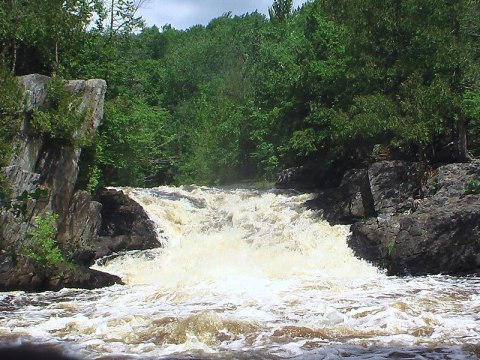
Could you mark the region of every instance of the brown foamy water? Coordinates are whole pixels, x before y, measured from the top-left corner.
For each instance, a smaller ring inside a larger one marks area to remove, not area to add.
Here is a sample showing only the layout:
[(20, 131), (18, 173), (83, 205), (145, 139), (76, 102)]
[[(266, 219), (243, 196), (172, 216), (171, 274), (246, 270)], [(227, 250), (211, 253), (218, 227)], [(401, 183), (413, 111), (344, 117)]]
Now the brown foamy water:
[(134, 358), (327, 359), (350, 358), (477, 359), (480, 340), (480, 279), (476, 277), (461, 278), (440, 276), (402, 278), (388, 277), (371, 265), (354, 257), (346, 242), (349, 226), (332, 226), (320, 220), (316, 213), (303, 208), (303, 204), (312, 195), (244, 189), (225, 190), (196, 187), (162, 187), (153, 189), (124, 189), (143, 206), (159, 227), (159, 238), (165, 248), (140, 252), (129, 252), (94, 267), (121, 276), (127, 285), (95, 290), (68, 289), (40, 294), (27, 294), (22, 292), (0, 293), (0, 339), (4, 344), (26, 342), (57, 347), (78, 358)]

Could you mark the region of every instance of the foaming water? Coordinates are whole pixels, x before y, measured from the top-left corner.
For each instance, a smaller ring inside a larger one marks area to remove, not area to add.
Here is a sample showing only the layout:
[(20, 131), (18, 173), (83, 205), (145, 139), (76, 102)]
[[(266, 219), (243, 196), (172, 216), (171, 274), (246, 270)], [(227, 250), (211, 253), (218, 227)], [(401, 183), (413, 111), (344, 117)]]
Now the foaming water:
[(95, 268), (121, 276), (127, 285), (89, 291), (72, 289), (42, 294), (8, 293), (0, 294), (0, 336), (4, 342), (26, 341), (57, 346), (83, 358), (114, 358), (121, 356), (144, 358), (253, 358), (262, 359), (303, 358), (311, 359), (362, 358), (475, 359), (480, 349), (480, 279), (439, 276), (412, 278), (388, 277), (371, 265), (354, 257), (346, 243), (349, 227), (328, 225), (302, 206), (311, 195), (241, 189), (225, 190), (196, 187), (162, 187), (153, 189), (123, 189), (133, 199), (141, 204), (163, 232), (164, 247), (160, 249), (128, 253), (103, 262)]

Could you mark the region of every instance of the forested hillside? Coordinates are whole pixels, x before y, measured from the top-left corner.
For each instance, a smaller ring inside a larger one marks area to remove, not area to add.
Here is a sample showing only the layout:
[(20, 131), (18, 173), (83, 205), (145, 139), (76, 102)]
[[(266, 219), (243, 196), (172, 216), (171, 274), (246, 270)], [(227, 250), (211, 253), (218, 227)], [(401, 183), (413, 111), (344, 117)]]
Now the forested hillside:
[(462, 161), (480, 152), (480, 0), (362, 0), (314, 0), (295, 10), (291, 0), (274, 0), (268, 17), (256, 12), (237, 17), (227, 13), (205, 25), (179, 31), (166, 24), (161, 28), (144, 26), (135, 14), (135, 1), (115, 0), (113, 9), (99, 0), (39, 1), (3, 0), (0, 4), (0, 57), (2, 62), (0, 95), (1, 161), (5, 161), (8, 150), (5, 146), (15, 133), (13, 120), (20, 104), (11, 76), (37, 72), (64, 78), (103, 78), (108, 84), (105, 117), (96, 142), (83, 152), (84, 184), (150, 186), (165, 183), (219, 184), (245, 179), (271, 178), (282, 168), (310, 164), (329, 170), (331, 166), (356, 166), (367, 161), (374, 147), (400, 158), (418, 159), (433, 162)]

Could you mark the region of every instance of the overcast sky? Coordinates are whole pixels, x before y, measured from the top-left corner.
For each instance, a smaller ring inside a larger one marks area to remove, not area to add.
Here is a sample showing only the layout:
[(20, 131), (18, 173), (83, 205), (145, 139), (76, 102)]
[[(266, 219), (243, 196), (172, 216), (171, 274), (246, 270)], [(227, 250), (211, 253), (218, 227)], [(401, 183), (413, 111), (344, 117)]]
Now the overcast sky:
[[(177, 29), (186, 29), (194, 25), (200, 24), (205, 25), (211, 20), (229, 11), (234, 15), (239, 15), (253, 12), (256, 10), (267, 15), (268, 11), (268, 7), (272, 5), (273, 0), (150, 0), (139, 13), (147, 23), (147, 27), (155, 25), (160, 28), (166, 24), (170, 24)], [(295, 9), (307, 0), (293, 0)]]

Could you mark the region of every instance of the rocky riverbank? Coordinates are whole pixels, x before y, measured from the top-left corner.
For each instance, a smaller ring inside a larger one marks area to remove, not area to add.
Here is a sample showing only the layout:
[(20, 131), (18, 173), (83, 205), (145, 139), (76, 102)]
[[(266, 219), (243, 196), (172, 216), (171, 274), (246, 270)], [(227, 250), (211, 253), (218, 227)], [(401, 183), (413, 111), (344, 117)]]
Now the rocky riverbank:
[(480, 162), (458, 163), (444, 165), (437, 168), (432, 168), (423, 163), (397, 160), (376, 161), (366, 168), (351, 170), (345, 174), (339, 186), (320, 191), (316, 199), (309, 202), (307, 206), (318, 211), (322, 217), (332, 223), (352, 224), (351, 233), (347, 242), (356, 255), (386, 269), (390, 275), (417, 275), (447, 273), (452, 274), (478, 271), (480, 264)]
[[(77, 191), (81, 148), (73, 143), (61, 143), (49, 141), (45, 136), (35, 135), (29, 128), (29, 115), (32, 111), (46, 108), (47, 86), (51, 78), (35, 74), (20, 77), (19, 82), (25, 94), (25, 105), (21, 128), (15, 139), (13, 153), (9, 165), (2, 169), (11, 188), (11, 199), (19, 198), (20, 213), (2, 207), (0, 215), (0, 290), (26, 290), (30, 291), (55, 290), (65, 287), (94, 288), (122, 282), (118, 277), (92, 270), (88, 268), (97, 258), (111, 254), (116, 251), (157, 247), (155, 227), (146, 214), (131, 200), (118, 190), (107, 189), (100, 191), (95, 199), (84, 191)], [(74, 80), (66, 83), (65, 89), (82, 99), (79, 108), (87, 114), (84, 121), (76, 132), (75, 137), (84, 141), (92, 138), (102, 119), (106, 83), (102, 80)], [(28, 243), (37, 216), (44, 216), (50, 212), (58, 215), (55, 225), (57, 229), (56, 242), (69, 263), (48, 266), (39, 263), (20, 250)], [(21, 196), (34, 193), (38, 189), (43, 189), (40, 196)]]

